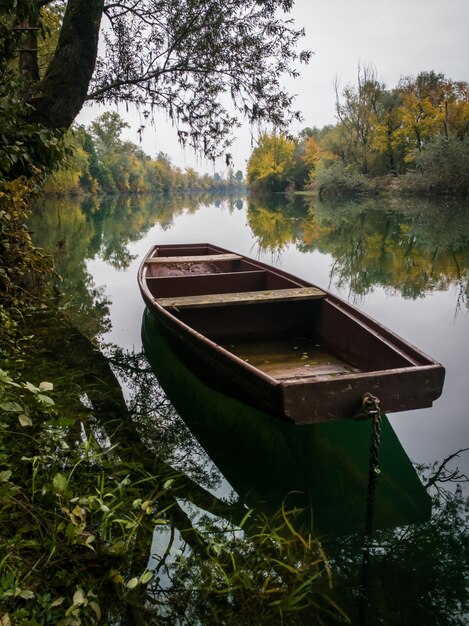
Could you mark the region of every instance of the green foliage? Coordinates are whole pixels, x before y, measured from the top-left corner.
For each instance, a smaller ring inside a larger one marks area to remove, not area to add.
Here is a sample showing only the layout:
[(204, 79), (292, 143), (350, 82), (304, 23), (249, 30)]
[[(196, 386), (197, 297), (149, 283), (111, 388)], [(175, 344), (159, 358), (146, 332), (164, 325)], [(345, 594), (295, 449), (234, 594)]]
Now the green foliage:
[(11, 28), (12, 12), (17, 10), (20, 15), (27, 15), (29, 11), (38, 10), (35, 2), (8, 3), (0, 12), (0, 179), (13, 180), (21, 176), (38, 178), (55, 169), (66, 152), (61, 141), (61, 131), (49, 130), (29, 121), (29, 116), (33, 108), (25, 102), (24, 95), (27, 89), (26, 81), (13, 69), (12, 60), (18, 43), (15, 35)]
[[(181, 583), (180, 591), (170, 600), (170, 604), (180, 613), (184, 607), (188, 623), (227, 624), (274, 624), (280, 619), (292, 624), (302, 623), (301, 613), (309, 606), (313, 608), (319, 623), (351, 623), (345, 613), (338, 608), (331, 597), (332, 583), (330, 569), (321, 545), (309, 536), (302, 536), (294, 530), (295, 514), (283, 508), (270, 519), (260, 515), (244, 534), (237, 529), (221, 532), (216, 523), (210, 523), (212, 533), (207, 558), (201, 560), (195, 553), (179, 558), (175, 572)], [(249, 510), (240, 525), (242, 529), (254, 512)], [(295, 618), (298, 614), (299, 622)]]
[(90, 132), (95, 139), (96, 149), (101, 155), (111, 153), (121, 146), (120, 136), (123, 129), (128, 127), (128, 124), (124, 122), (117, 112), (105, 112), (90, 124)]
[(15, 94), (16, 85), (12, 79), (0, 84), (0, 177), (11, 180), (23, 175), (28, 177), (42, 175), (55, 169), (65, 153), (60, 132), (44, 129), (40, 125), (27, 122), (27, 116), (30, 108), (21, 101)]
[(86, 134), (84, 129), (78, 128), (78, 129), (70, 131), (64, 136), (64, 146), (67, 151), (67, 156), (60, 161), (60, 165), (55, 172), (50, 175), (45, 181), (42, 189), (43, 193), (65, 194), (76, 195), (83, 193), (84, 188), (89, 192), (93, 192), (96, 188), (97, 182), (91, 176), (90, 170), (93, 154), (89, 154), (84, 145), (86, 141)]
[(10, 19), (15, 17), (19, 20), (23, 20), (29, 17), (37, 15), (38, 11), (38, 3), (34, 0), (3, 0), (0, 9), (0, 16)]
[(340, 162), (335, 162), (330, 167), (319, 170), (315, 175), (313, 185), (318, 192), (321, 199), (343, 199), (355, 197), (370, 193), (370, 186), (367, 178), (352, 166), (348, 166)]
[(151, 159), (136, 145), (120, 138), (121, 132), (127, 125), (116, 112), (108, 112), (100, 116), (86, 129), (82, 127), (73, 128), (65, 134), (64, 144), (68, 156), (62, 160), (59, 168), (46, 179), (43, 191), (47, 194), (63, 195), (96, 194), (118, 194), (163, 193), (193, 191), (212, 191), (225, 192), (243, 188), (243, 177), (240, 171), (235, 177), (229, 167), (225, 177), (218, 175), (211, 176), (198, 174), (193, 168), (188, 168), (184, 171), (172, 165), (168, 156), (160, 152), (155, 159)]
[[(174, 424), (173, 408), (165, 401), (142, 355), (115, 354), (114, 365), (132, 381), (134, 414), (130, 416), (116, 379), (109, 375), (109, 366), (87, 341), (75, 344), (78, 334), (57, 318), (46, 320), (47, 336), (41, 334), (41, 319), (36, 320), (35, 350), (46, 340), (54, 355), (48, 361), (57, 384), (23, 382), (0, 369), (0, 543), (3, 549), (0, 564), (0, 617), (13, 623), (70, 624), (127, 623), (130, 614), (132, 623), (175, 623), (182, 614), (190, 615), (189, 624), (212, 618), (212, 623), (230, 623), (241, 614), (249, 624), (255, 608), (257, 624), (270, 624), (288, 616), (307, 610), (342, 621), (347, 619), (332, 601), (330, 574), (320, 542), (295, 530), (295, 513), (283, 508), (272, 520), (228, 501), (220, 502), (182, 472), (162, 460), (181, 456), (182, 448), (192, 452), (195, 443), (180, 424)], [(182, 511), (181, 500), (206, 508), (212, 514), (196, 519)], [(172, 547), (176, 534), (181, 551)], [(206, 478), (202, 467), (199, 478), (202, 483)], [(236, 514), (237, 524), (228, 520)], [(86, 397), (91, 409), (82, 403)], [(158, 433), (158, 422), (165, 426)], [(135, 428), (142, 428), (142, 438)]]
[(447, 193), (465, 195), (469, 194), (469, 138), (461, 139), (454, 137), (437, 136), (424, 145), (415, 158), (415, 172), (408, 174), (407, 188), (411, 190), (422, 190), (426, 192)]
[(0, 353), (14, 342), (17, 323), (25, 313), (44, 305), (45, 288), (51, 269), (50, 263), (46, 256), (32, 244), (27, 224), (30, 213), (28, 206), (28, 198), (34, 186), (34, 181), (27, 182), (23, 178), (15, 181), (0, 183), (0, 347)]
[[(115, 593), (117, 606), (133, 586), (147, 584), (151, 577), (144, 570), (134, 584), (119, 567), (123, 556), (131, 552), (136, 532), (157, 517), (158, 492), (154, 482), (137, 466), (111, 466), (91, 437), (81, 446), (70, 448), (64, 435), (76, 423), (74, 415), (66, 417), (56, 412), (52, 383), (43, 382), (36, 386), (29, 382), (17, 383), (4, 371), (0, 369), (0, 464), (5, 468), (0, 472), (1, 518), (10, 520), (8, 525), (0, 524), (0, 538), (3, 556), (0, 566), (0, 614), (4, 621), (8, 617), (15, 623), (54, 624), (100, 624), (107, 593)], [(142, 494), (142, 485), (148, 485), (145, 502), (136, 498)]]

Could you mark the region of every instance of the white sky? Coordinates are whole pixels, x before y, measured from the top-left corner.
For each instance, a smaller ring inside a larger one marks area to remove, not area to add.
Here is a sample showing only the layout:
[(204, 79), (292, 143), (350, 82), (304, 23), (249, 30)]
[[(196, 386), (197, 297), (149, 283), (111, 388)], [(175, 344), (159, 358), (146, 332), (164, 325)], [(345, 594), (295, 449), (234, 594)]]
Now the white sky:
[[(335, 122), (333, 80), (338, 76), (341, 85), (355, 81), (358, 62), (362, 65), (372, 64), (376, 69), (378, 78), (389, 87), (395, 86), (401, 76), (416, 75), (420, 72), (432, 70), (454, 80), (469, 80), (469, 0), (328, 0), (321, 2), (314, 0), (297, 0), (292, 14), (297, 26), (305, 28), (306, 34), (301, 47), (315, 52), (309, 65), (300, 67), (300, 78), (286, 83), (291, 93), (297, 94), (296, 108), (302, 112), (304, 121), (291, 130), (295, 133), (305, 126), (322, 126)], [(202, 172), (224, 171), (225, 166), (222, 160), (213, 165), (188, 150), (183, 151), (178, 145), (175, 132), (162, 114), (154, 127), (148, 126), (142, 137), (141, 148), (152, 157), (161, 151), (169, 155), (173, 163), (183, 168), (191, 166)], [(247, 126), (238, 131), (236, 141), (230, 150), (234, 157), (234, 168), (244, 170), (251, 151), (251, 133)], [(141, 123), (137, 113), (127, 113), (124, 105), (117, 110), (132, 127), (123, 134), (124, 138), (139, 144), (137, 130)], [(106, 109), (94, 106), (85, 108), (77, 119), (79, 123), (87, 124)]]

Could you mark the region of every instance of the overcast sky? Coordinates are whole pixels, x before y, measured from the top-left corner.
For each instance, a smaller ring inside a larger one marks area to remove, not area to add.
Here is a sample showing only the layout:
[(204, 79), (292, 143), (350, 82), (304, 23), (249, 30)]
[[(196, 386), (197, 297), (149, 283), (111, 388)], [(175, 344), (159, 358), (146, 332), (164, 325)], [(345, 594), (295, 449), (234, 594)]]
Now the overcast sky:
[[(389, 87), (395, 86), (401, 76), (416, 75), (420, 72), (432, 70), (454, 80), (469, 80), (469, 0), (327, 0), (320, 2), (316, 0), (296, 0), (292, 15), (298, 27), (305, 27), (306, 34), (301, 47), (315, 51), (309, 66), (301, 66), (299, 78), (286, 83), (291, 93), (297, 94), (296, 108), (302, 112), (304, 121), (291, 130), (295, 133), (305, 126), (322, 126), (335, 122), (334, 103), (334, 81), (337, 76), (341, 85), (355, 82), (358, 62), (362, 65), (372, 64), (376, 68), (377, 76)], [(151, 156), (161, 151), (169, 155), (176, 166), (184, 167), (192, 166), (199, 170), (213, 173), (214, 166), (187, 150), (183, 151), (178, 145), (175, 133), (164, 116), (160, 116), (155, 127), (148, 126), (142, 137), (141, 148)], [(237, 140), (232, 149), (235, 169), (244, 169), (251, 150), (251, 132), (247, 127), (237, 132)], [(128, 113), (123, 105), (118, 110), (131, 126), (125, 133), (125, 138), (138, 143), (137, 130), (141, 123), (136, 113)], [(106, 109), (99, 107), (88, 107), (79, 115), (78, 122), (87, 124)], [(215, 166), (215, 170), (222, 171), (225, 165), (220, 161)]]

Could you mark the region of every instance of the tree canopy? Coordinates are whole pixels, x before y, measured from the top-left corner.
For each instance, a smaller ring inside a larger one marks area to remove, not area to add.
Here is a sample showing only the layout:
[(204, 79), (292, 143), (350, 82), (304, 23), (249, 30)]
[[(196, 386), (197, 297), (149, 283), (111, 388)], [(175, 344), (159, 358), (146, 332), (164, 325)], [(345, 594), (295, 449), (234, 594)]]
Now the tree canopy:
[[(13, 33), (14, 48), (19, 54), (19, 65), (28, 82), (27, 99), (33, 110), (31, 118), (51, 129), (68, 128), (86, 101), (109, 103), (124, 101), (141, 107), (147, 119), (155, 108), (164, 110), (177, 128), (180, 141), (202, 151), (209, 157), (217, 156), (229, 145), (231, 132), (244, 116), (250, 123), (268, 122), (283, 128), (297, 113), (292, 110), (292, 97), (281, 86), (282, 76), (297, 76), (296, 63), (308, 61), (310, 53), (296, 48), (304, 32), (285, 17), (292, 7), (292, 0), (120, 0), (5, 0), (0, 11), (3, 25)], [(63, 18), (51, 58), (43, 76), (38, 65), (37, 38), (51, 37), (54, 28), (44, 29), (51, 23), (50, 12), (60, 13), (63, 8)]]
[[(280, 168), (278, 147), (283, 139), (275, 133), (263, 135), (248, 161), (248, 182), (252, 189), (281, 191), (287, 188), (302, 189), (308, 182), (322, 194), (338, 196), (373, 193), (377, 190), (370, 183), (371, 179), (387, 178), (387, 184), (404, 191), (433, 192), (467, 194), (469, 187), (469, 83), (462, 81), (454, 81), (433, 71), (420, 73), (417, 77), (402, 77), (396, 87), (390, 89), (376, 79), (376, 71), (371, 67), (358, 67), (357, 85), (346, 85), (342, 92), (336, 84), (336, 104), (337, 124), (320, 129), (305, 128), (296, 139), (289, 139), (291, 150), (283, 155)], [(272, 174), (275, 170), (275, 189), (272, 184)]]
[(61, 163), (60, 167), (46, 177), (42, 189), (45, 194), (64, 195), (98, 194), (181, 193), (198, 192), (223, 193), (244, 189), (242, 171), (234, 172), (230, 166), (222, 175), (200, 174), (190, 167), (184, 170), (172, 164), (170, 158), (161, 151), (152, 159), (133, 142), (121, 140), (120, 134), (127, 125), (116, 111), (108, 111), (96, 118), (88, 128), (73, 126), (64, 136), (62, 141), (68, 153)]

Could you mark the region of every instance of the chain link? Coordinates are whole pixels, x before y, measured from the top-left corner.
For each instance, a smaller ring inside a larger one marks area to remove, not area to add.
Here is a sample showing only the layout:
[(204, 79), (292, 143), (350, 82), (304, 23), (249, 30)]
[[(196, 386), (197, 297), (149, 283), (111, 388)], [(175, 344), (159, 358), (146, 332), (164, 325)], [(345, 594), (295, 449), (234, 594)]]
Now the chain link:
[(379, 467), (379, 455), (381, 439), (381, 421), (380, 402), (378, 398), (370, 393), (365, 393), (362, 399), (362, 406), (353, 418), (361, 420), (372, 418), (372, 432), (369, 463), (368, 481), (365, 524), (365, 533), (363, 551), (363, 556), (361, 588), (359, 607), (359, 624), (363, 625), (367, 623), (369, 604), (368, 589), (371, 543), (375, 508), (375, 500), (377, 480), (380, 472)]

